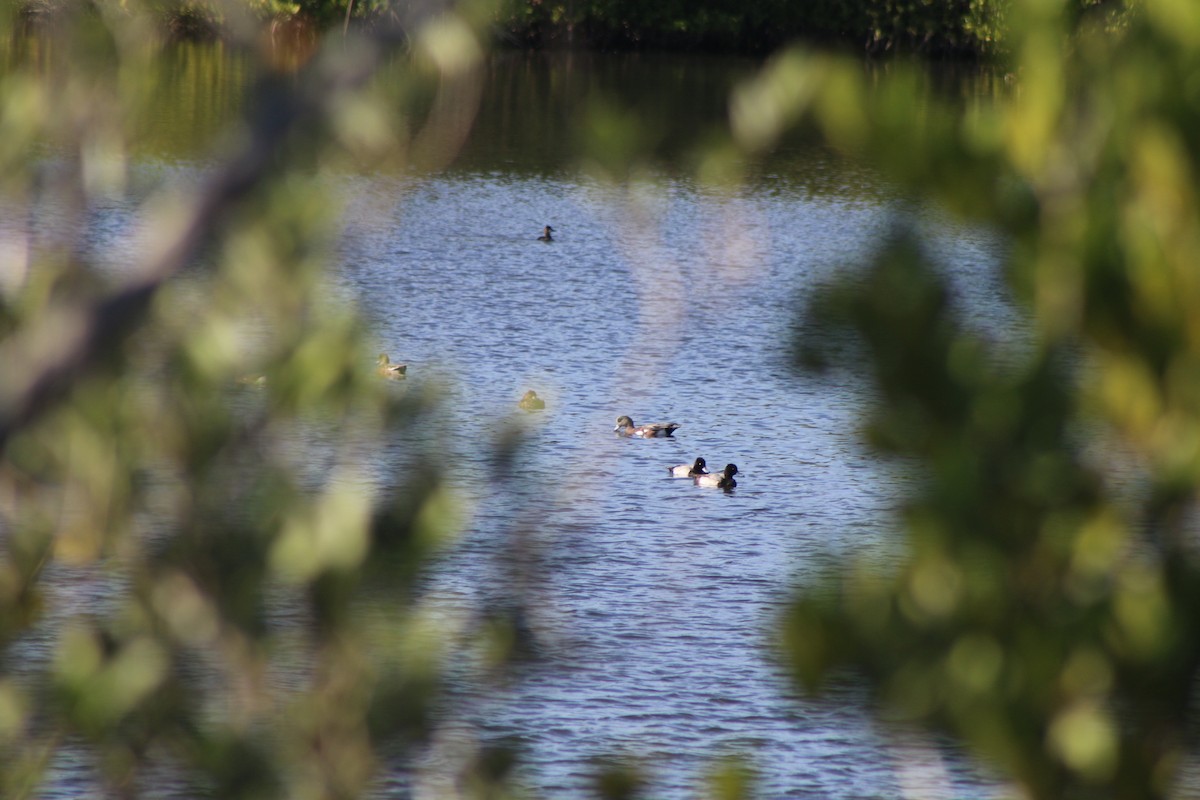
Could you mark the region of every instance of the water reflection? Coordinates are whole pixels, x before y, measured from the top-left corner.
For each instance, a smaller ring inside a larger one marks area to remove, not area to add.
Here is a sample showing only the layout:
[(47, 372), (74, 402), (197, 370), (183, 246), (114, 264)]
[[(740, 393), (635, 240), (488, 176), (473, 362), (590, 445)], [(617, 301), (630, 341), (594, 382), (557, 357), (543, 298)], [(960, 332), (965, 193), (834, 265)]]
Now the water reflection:
[[(418, 140), (439, 112), (451, 118), (431, 128), (425, 145), (409, 142), (408, 158), (388, 158), (371, 162), (370, 171), (407, 171), (417, 164), (445, 166), (453, 173), (555, 175), (578, 170), (584, 150), (615, 149), (615, 156), (647, 152), (635, 162), (643, 169), (691, 169), (699, 155), (699, 148), (720, 138), (726, 127), (729, 91), (761, 66), (758, 59), (727, 56), (699, 58), (674, 55), (535, 54), (504, 52), (489, 56), (476, 82), (439, 88), (420, 82), (406, 59), (395, 59), (377, 81), (377, 87), (397, 110), (416, 105), (421, 115), (392, 119), (403, 150), (406, 135)], [(189, 43), (164, 49), (154, 72), (146, 72), (145, 124), (127, 145), (138, 159), (159, 159), (168, 163), (202, 163), (217, 152), (224, 136), (237, 135), (236, 119), (247, 107), (256, 80), (264, 79), (245, 52), (221, 45)], [(887, 189), (859, 165), (797, 134), (762, 161), (743, 166), (765, 192), (778, 185), (831, 197), (882, 200)], [(58, 60), (68, 57), (63, 44), (34, 36), (14, 34), (0, 43), (0, 63), (5, 74), (27, 71), (43, 75), (52, 73)], [(605, 140), (607, 122), (632, 121), (636, 127), (635, 140), (625, 143)]]

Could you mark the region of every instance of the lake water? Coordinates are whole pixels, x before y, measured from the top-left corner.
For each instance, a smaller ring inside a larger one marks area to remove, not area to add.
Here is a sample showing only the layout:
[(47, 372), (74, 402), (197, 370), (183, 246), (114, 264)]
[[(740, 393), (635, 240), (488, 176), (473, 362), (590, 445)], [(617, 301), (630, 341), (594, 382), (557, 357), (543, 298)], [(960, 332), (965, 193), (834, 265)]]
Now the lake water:
[[(630, 186), (610, 184), (569, 169), (506, 170), (469, 149), (463, 166), (432, 178), (355, 178), (344, 187), (350, 208), (339, 281), (360, 302), (378, 331), (379, 349), (409, 362), (409, 381), (431, 379), (448, 386), (458, 482), (476, 508), (462, 545), (438, 571), (431, 591), (456, 612), (520, 604), (543, 650), (543, 663), (512, 688), (468, 688), (428, 764), (439, 764), (474, 736), (519, 743), (526, 760), (522, 776), (545, 797), (583, 796), (598, 754), (644, 756), (654, 797), (695, 797), (716, 756), (742, 753), (759, 773), (761, 797), (988, 797), (997, 786), (947, 749), (902, 747), (869, 721), (849, 687), (830, 703), (796, 699), (770, 652), (777, 615), (794, 587), (851, 554), (894, 552), (888, 514), (907, 478), (870, 457), (859, 445), (858, 418), (868, 398), (864, 386), (806, 379), (791, 367), (792, 332), (804, 300), (814, 288), (864, 260), (892, 224), (887, 189), (870, 175), (818, 149), (797, 149), (735, 191), (706, 188), (674, 173), (657, 173)], [(931, 223), (963, 298), (982, 325), (1011, 326), (995, 274), (1001, 243), (984, 233)], [(701, 456), (715, 469), (735, 462), (739, 487), (728, 495), (669, 478), (665, 468)], [(516, 424), (527, 431), (514, 468), (497, 477), (488, 453), (498, 431)], [(613, 436), (613, 422), (624, 413), (638, 422), (675, 421), (681, 426), (672, 439), (630, 440)], [(514, 418), (515, 402), (530, 387), (547, 401), (546, 411)], [(530, 163), (531, 152), (506, 153), (490, 142), (496, 162)], [(544, 223), (555, 227), (553, 244), (536, 241)]]
[[(411, 381), (427, 375), (451, 387), (448, 408), (461, 450), (455, 454), (460, 485), (477, 506), (461, 548), (439, 570), (434, 590), (457, 609), (510, 605), (514, 583), (525, 587), (531, 627), (551, 643), (546, 664), (510, 690), (470, 693), (455, 723), (488, 736), (516, 736), (526, 752), (528, 781), (551, 797), (580, 796), (597, 753), (644, 754), (654, 779), (652, 797), (691, 797), (715, 755), (742, 752), (760, 773), (762, 797), (899, 797), (904, 777), (888, 740), (852, 702), (817, 704), (795, 699), (770, 654), (776, 616), (793, 588), (849, 554), (893, 551), (888, 516), (906, 476), (872, 459), (859, 445), (857, 420), (867, 398), (863, 387), (805, 379), (791, 367), (791, 332), (804, 296), (867, 253), (890, 225), (887, 206), (849, 198), (815, 197), (785, 176), (769, 176), (746, 190), (722, 195), (667, 176), (632, 193), (569, 175), (536, 178), (475, 173), (406, 182), (377, 179), (365, 204), (392, 197), (391, 213), (351, 227), (340, 277), (377, 325), (380, 349), (408, 360)], [(497, 478), (487, 454), (498, 428), (512, 425), (515, 402), (530, 387), (546, 400), (547, 410), (515, 420), (529, 430), (513, 470)], [(715, 470), (730, 462), (738, 465), (738, 488), (727, 494), (669, 478), (665, 468), (699, 456)], [(964, 272), (986, 282), (998, 243), (960, 231), (945, 243)], [(994, 786), (960, 764), (914, 795), (922, 797), (990, 796)], [(672, 439), (630, 440), (613, 436), (613, 420), (623, 413), (640, 422), (675, 420), (681, 426)], [(554, 243), (535, 240), (542, 222), (555, 226)], [(973, 287), (987, 314), (987, 286)]]
[[(617, 185), (577, 168), (569, 156), (574, 103), (600, 94), (664, 120), (659, 150), (670, 155), (676, 129), (720, 124), (724, 91), (750, 62), (588, 56), (550, 60), (509, 56), (495, 61), (472, 137), (448, 169), (433, 174), (344, 174), (330, 190), (348, 210), (332, 281), (372, 322), (378, 350), (409, 364), (407, 386), (440, 385), (454, 484), (472, 506), (461, 540), (428, 578), (428, 597), (451, 620), (518, 606), (542, 656), (518, 681), (501, 687), (461, 680), (434, 743), (415, 765), (390, 764), (379, 783), (378, 797), (445, 797), (455, 762), (475, 740), (515, 743), (524, 758), (518, 775), (537, 796), (583, 797), (600, 754), (636, 755), (651, 778), (649, 797), (696, 798), (716, 757), (743, 755), (757, 772), (759, 798), (985, 798), (1000, 794), (1002, 786), (947, 744), (891, 734), (865, 714), (859, 688), (840, 686), (820, 702), (797, 696), (772, 654), (777, 617), (793, 590), (842, 560), (863, 555), (886, 563), (898, 550), (890, 516), (911, 476), (874, 458), (859, 444), (859, 420), (870, 397), (866, 386), (806, 378), (791, 366), (792, 335), (803, 303), (816, 287), (864, 261), (891, 226), (895, 198), (878, 178), (820, 148), (790, 146), (735, 189), (701, 186), (668, 165)], [(995, 273), (1004, 245), (995, 236), (930, 216), (924, 220), (973, 322), (1001, 336), (1014, 325)], [(701, 456), (713, 470), (736, 463), (738, 487), (728, 493), (669, 478), (665, 468)], [(186, 180), (195, 163), (178, 150), (152, 141), (146, 180)], [(614, 419), (625, 413), (637, 422), (674, 421), (681, 427), (670, 440), (629, 440), (613, 435)], [(46, 796), (88, 795), (86, 774), (58, 763)], [(492, 456), (496, 437), (515, 428), (521, 440), (514, 464), (498, 472)], [(201, 104), (217, 115), (238, 107), (238, 92), (212, 90)], [(515, 402), (533, 388), (548, 404), (541, 413), (518, 413)], [(121, 236), (131, 211), (116, 204), (109, 229)], [(547, 223), (556, 229), (552, 244), (536, 240)], [(239, 70), (225, 67), (222, 79), (241, 80)]]

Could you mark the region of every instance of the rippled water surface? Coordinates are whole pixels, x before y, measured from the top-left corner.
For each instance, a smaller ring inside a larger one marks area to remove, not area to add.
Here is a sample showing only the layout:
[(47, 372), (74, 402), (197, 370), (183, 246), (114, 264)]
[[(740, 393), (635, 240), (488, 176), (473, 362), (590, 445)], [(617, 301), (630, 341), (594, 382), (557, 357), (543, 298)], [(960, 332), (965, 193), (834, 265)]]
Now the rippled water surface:
[[(903, 751), (858, 710), (859, 692), (850, 686), (821, 703), (795, 698), (771, 654), (776, 616), (792, 588), (854, 553), (885, 559), (894, 551), (887, 515), (907, 477), (871, 458), (858, 446), (858, 416), (867, 400), (864, 387), (806, 379), (791, 367), (792, 332), (804, 299), (819, 285), (863, 260), (891, 224), (887, 207), (847, 197), (816, 196), (780, 177), (726, 194), (666, 176), (629, 190), (573, 176), (522, 178), (499, 174), (467, 174), (415, 181), (381, 180), (353, 186), (354, 226), (345, 239), (342, 284), (361, 301), (378, 329), (379, 348), (409, 362), (410, 381), (435, 380), (449, 387), (456, 481), (476, 509), (462, 545), (439, 569), (430, 591), (456, 613), (511, 605), (517, 580), (527, 593), (526, 619), (537, 640), (548, 643), (543, 663), (515, 687), (463, 690), (467, 702), (444, 731), (443, 750), (453, 752), (458, 737), (516, 737), (527, 759), (524, 778), (548, 797), (580, 796), (598, 754), (635, 754), (646, 759), (655, 797), (692, 797), (718, 755), (740, 752), (758, 769), (763, 797), (941, 797), (990, 796), (994, 786), (956, 757), (933, 748)], [(976, 233), (938, 229), (944, 256), (954, 264), (963, 296), (983, 318), (1002, 326), (1007, 312), (989, 285), (998, 243)], [(727, 494), (668, 477), (666, 467), (699, 457), (715, 468), (738, 465), (738, 488)], [(613, 436), (614, 418), (623, 413), (640, 422), (667, 420), (681, 424), (673, 439), (631, 440)], [(523, 439), (514, 465), (498, 473), (487, 453), (498, 431), (515, 427)], [(516, 413), (515, 402), (530, 387), (546, 400), (546, 411)], [(536, 241), (543, 223), (555, 226), (554, 243)]]
[[(454, 432), (447, 457), (454, 485), (471, 507), (461, 541), (428, 578), (427, 596), (448, 622), (517, 607), (541, 657), (520, 680), (503, 686), (456, 682), (454, 705), (416, 769), (395, 763), (380, 782), (379, 796), (444, 797), (456, 761), (475, 739), (516, 744), (523, 757), (520, 779), (541, 797), (581, 797), (598, 755), (625, 754), (643, 759), (655, 798), (694, 798), (717, 757), (739, 753), (754, 765), (762, 798), (991, 798), (998, 785), (948, 746), (889, 734), (864, 713), (860, 688), (840, 686), (821, 702), (796, 696), (772, 653), (777, 616), (793, 589), (850, 557), (865, 556), (886, 564), (898, 552), (888, 515), (911, 477), (862, 450), (857, 427), (870, 393), (862, 384), (802, 376), (791, 366), (792, 339), (800, 310), (815, 288), (862, 264), (893, 224), (887, 187), (821, 150), (797, 150), (737, 188), (713, 189), (668, 172), (617, 185), (566, 167), (536, 168), (539, 140), (512, 142), (491, 128), (486, 107), (479, 125), (487, 140), (469, 145), (457, 167), (434, 176), (373, 175), (337, 178), (330, 194), (347, 212), (332, 282), (364, 310), (375, 330), (377, 349), (409, 364), (408, 389), (437, 385), (445, 394), (443, 425)], [(973, 324), (1000, 336), (1014, 324), (994, 276), (1001, 244), (985, 232), (923, 220)], [(666, 467), (701, 457), (715, 470), (735, 462), (739, 486), (727, 494), (668, 477)], [(681, 425), (673, 439), (618, 439), (611, 430), (617, 415)], [(58, 796), (75, 796), (91, 773), (63, 763), (51, 775)], [(520, 441), (513, 462), (497, 465), (495, 441), (510, 433)], [(528, 388), (546, 399), (544, 412), (519, 413), (515, 403)], [(103, 212), (115, 241), (129, 232), (119, 209)], [(90, 591), (87, 583), (62, 575), (62, 594)], [(536, 241), (546, 223), (556, 230), (554, 243)], [(543, 141), (559, 138), (549, 122)]]

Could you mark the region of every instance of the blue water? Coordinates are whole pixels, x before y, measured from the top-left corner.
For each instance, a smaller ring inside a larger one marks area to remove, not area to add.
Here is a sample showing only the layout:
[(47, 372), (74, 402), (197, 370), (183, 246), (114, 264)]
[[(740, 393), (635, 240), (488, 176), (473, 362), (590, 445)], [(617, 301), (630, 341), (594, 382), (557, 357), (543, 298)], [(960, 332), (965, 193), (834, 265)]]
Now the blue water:
[[(717, 756), (739, 753), (757, 770), (759, 797), (990, 797), (998, 785), (949, 748), (891, 734), (866, 717), (861, 690), (846, 686), (820, 702), (798, 697), (772, 653), (777, 617), (794, 586), (814, 580), (828, 567), (861, 556), (885, 564), (898, 553), (889, 515), (911, 477), (863, 450), (857, 433), (870, 388), (808, 378), (791, 367), (792, 338), (800, 308), (815, 288), (861, 265), (892, 224), (889, 204), (810, 194), (802, 183), (769, 177), (737, 190), (712, 189), (663, 175), (626, 188), (575, 175), (518, 178), (501, 174), (462, 174), (423, 179), (383, 178), (344, 187), (350, 223), (342, 245), (338, 285), (358, 299), (376, 329), (379, 349), (409, 363), (409, 384), (439, 385), (446, 396), (443, 425), (452, 432), (453, 483), (474, 508), (460, 542), (431, 579), (427, 601), (452, 620), (518, 605), (542, 656), (537, 668), (506, 687), (463, 679), (455, 705), (415, 772), (396, 764), (380, 791), (442, 797), (456, 766), (478, 742), (520, 743), (522, 781), (543, 797), (582, 797), (599, 754), (636, 755), (651, 780), (650, 797), (697, 797)], [(1002, 333), (1013, 320), (994, 276), (1001, 244), (984, 232), (927, 220), (973, 320)], [(739, 486), (729, 494), (668, 477), (665, 468), (701, 456), (716, 470), (735, 462)], [(614, 419), (623, 413), (640, 422), (675, 421), (681, 426), (671, 439), (629, 440), (613, 435)], [(498, 436), (516, 431), (521, 442), (513, 464), (498, 472), (490, 454)], [(518, 412), (515, 402), (531, 387), (548, 402), (541, 413)], [(550, 245), (536, 241), (544, 223), (557, 231)]]

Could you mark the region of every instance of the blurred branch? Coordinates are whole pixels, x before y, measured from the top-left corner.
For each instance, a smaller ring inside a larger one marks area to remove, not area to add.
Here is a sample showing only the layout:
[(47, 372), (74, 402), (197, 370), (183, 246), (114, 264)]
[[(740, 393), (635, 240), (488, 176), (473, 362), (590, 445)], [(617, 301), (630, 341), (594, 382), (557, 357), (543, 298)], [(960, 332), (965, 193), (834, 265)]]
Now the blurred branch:
[(48, 311), (41, 321), (0, 346), (0, 363), (8, 364), (7, 377), (0, 389), (0, 451), (16, 431), (50, 411), (78, 378), (116, 351), (141, 321), (162, 284), (189, 265), (201, 248), (236, 214), (240, 203), (279, 166), (278, 150), (293, 132), (327, 122), (332, 97), (362, 87), (378, 68), (386, 46), (402, 40), (389, 30), (371, 34), (353, 48), (328, 49), (299, 76), (285, 80), (269, 76), (262, 80), (251, 105), (255, 110), (244, 145), (229, 156), (207, 181), (181, 219), (157, 211), (169, 233), (161, 235), (162, 246), (135, 269), (132, 280), (103, 297), (62, 302)]

